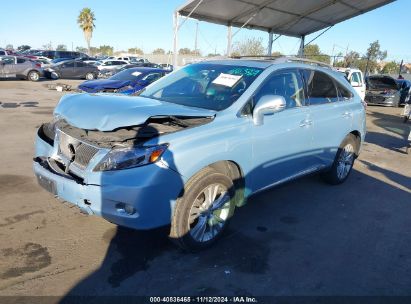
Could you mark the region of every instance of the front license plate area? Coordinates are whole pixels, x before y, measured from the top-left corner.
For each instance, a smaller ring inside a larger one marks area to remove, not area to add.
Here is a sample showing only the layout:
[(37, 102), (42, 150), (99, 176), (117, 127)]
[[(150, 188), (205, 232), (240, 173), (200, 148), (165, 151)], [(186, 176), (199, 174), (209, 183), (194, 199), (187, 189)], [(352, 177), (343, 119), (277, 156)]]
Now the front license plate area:
[(56, 185), (55, 182), (41, 175), (37, 175), (37, 180), (39, 185), (47, 191), (53, 194), (53, 195), (57, 195)]

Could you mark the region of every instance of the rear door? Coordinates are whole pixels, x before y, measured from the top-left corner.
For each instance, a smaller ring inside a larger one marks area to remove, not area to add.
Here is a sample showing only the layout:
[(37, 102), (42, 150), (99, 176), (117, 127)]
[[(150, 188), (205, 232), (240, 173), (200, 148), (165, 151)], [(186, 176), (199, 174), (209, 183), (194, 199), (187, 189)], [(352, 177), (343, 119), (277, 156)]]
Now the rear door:
[(75, 64), (74, 72), (73, 73), (73, 77), (83, 78), (87, 72), (86, 64), (84, 62), (80, 61), (76, 61)]
[(75, 75), (74, 71), (75, 67), (74, 61), (67, 61), (62, 64), (61, 67), (60, 71), (62, 79), (63, 78), (69, 78), (76, 77), (73, 75)]
[(308, 102), (313, 125), (312, 129), (313, 133), (313, 146), (315, 161), (319, 166), (327, 166), (331, 165), (333, 161), (339, 146), (345, 137), (351, 130), (353, 113), (352, 106), (352, 97), (349, 101), (339, 96), (336, 81), (326, 73), (321, 71), (316, 70), (304, 69), (303, 72), (307, 88)]

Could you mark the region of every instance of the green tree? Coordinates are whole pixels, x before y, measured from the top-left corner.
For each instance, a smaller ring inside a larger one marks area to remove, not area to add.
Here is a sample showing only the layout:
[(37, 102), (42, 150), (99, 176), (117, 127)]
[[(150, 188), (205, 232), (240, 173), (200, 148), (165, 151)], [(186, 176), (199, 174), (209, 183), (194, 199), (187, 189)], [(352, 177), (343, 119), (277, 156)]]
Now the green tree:
[(58, 46), (57, 44), (56, 50), (59, 51), (67, 51), (67, 46), (63, 44), (59, 44)]
[(12, 44), (7, 44), (6, 47), (6, 49), (14, 49)]
[(137, 47), (133, 48), (129, 48), (128, 50), (128, 53), (133, 54), (142, 55), (144, 54), (143, 50)]
[(21, 51), (25, 51), (30, 49), (32, 48), (28, 45), (22, 45), (16, 48), (18, 49), (16, 50)]
[(103, 45), (99, 47), (99, 52), (104, 55), (110, 56), (113, 55), (114, 49), (112, 46), (107, 45)]
[(319, 46), (316, 44), (311, 44), (304, 47), (304, 57), (309, 59), (318, 61), (330, 64), (330, 56), (322, 53), (320, 50)]
[(381, 73), (386, 74), (395, 74), (399, 72), (400, 64), (394, 61), (393, 61), (386, 63), (383, 68), (382, 67)]
[(233, 46), (232, 54), (230, 55), (235, 56), (256, 56), (263, 55), (265, 51), (265, 49), (262, 43), (262, 38), (249, 37), (241, 41), (236, 41)]
[(50, 42), (48, 43), (47, 43), (43, 45), (42, 46), (43, 49), (48, 50), (53, 50), (53, 47), (51, 42)]
[(81, 29), (82, 29), (85, 39), (86, 40), (89, 52), (90, 52), (90, 43), (92, 36), (93, 31), (95, 27), (94, 21), (96, 20), (94, 15), (94, 11), (93, 13), (90, 8), (86, 8), (82, 9), (77, 19), (77, 22)]
[(180, 48), (179, 53), (181, 55), (189, 55), (193, 52), (188, 48)]
[(382, 51), (378, 40), (372, 42), (366, 52), (365, 57), (367, 57), (368, 65), (368, 71), (365, 71), (367, 68), (367, 64), (365, 64), (366, 66), (364, 69), (365, 73), (366, 72), (370, 71), (377, 72), (378, 70), (378, 61), (380, 61), (384, 60), (387, 56), (387, 51)]
[(86, 53), (88, 52), (88, 49), (84, 47), (81, 47), (77, 46), (76, 49), (77, 52)]
[(158, 49), (154, 49), (152, 53), (153, 54), (159, 54), (163, 55), (165, 54), (165, 50), (161, 48), (156, 48)]
[(90, 47), (88, 50), (89, 55), (96, 56), (94, 55), (100, 54), (100, 48), (94, 47)]

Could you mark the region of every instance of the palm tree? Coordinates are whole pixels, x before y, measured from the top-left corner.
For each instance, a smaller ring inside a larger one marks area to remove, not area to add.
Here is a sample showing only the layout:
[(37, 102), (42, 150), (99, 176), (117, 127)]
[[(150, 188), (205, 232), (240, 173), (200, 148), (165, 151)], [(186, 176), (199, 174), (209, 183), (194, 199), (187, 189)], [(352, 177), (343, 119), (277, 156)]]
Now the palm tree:
[(94, 20), (95, 22), (94, 12), (92, 12), (90, 8), (86, 8), (82, 9), (78, 17), (77, 22), (82, 30), (83, 30), (84, 36), (87, 43), (88, 49), (89, 55), (90, 53), (90, 41), (92, 37), (93, 30), (95, 27)]

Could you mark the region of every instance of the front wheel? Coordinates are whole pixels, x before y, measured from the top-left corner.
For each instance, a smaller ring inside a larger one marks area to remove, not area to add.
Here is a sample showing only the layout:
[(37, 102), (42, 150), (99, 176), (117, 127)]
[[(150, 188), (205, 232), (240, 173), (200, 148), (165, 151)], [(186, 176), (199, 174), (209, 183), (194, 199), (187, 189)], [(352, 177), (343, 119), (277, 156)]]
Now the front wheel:
[(338, 149), (335, 159), (332, 166), (329, 171), (325, 172), (322, 176), (325, 181), (330, 184), (335, 185), (343, 183), (348, 177), (352, 170), (353, 165), (358, 152), (358, 142), (357, 138), (353, 134), (349, 134), (343, 141)]
[(39, 80), (40, 78), (40, 73), (36, 71), (32, 70), (34, 71), (30, 71), (27, 76), (28, 80), (35, 82)]
[(188, 181), (182, 195), (177, 201), (175, 207), (171, 225), (170, 238), (179, 246), (185, 250), (194, 252), (208, 247), (219, 238), (227, 227), (231, 216), (235, 208), (234, 201), (234, 184), (230, 178), (210, 168), (205, 168)]
[(87, 73), (85, 76), (86, 79), (89, 80), (93, 80), (95, 77), (96, 76), (92, 73)]

